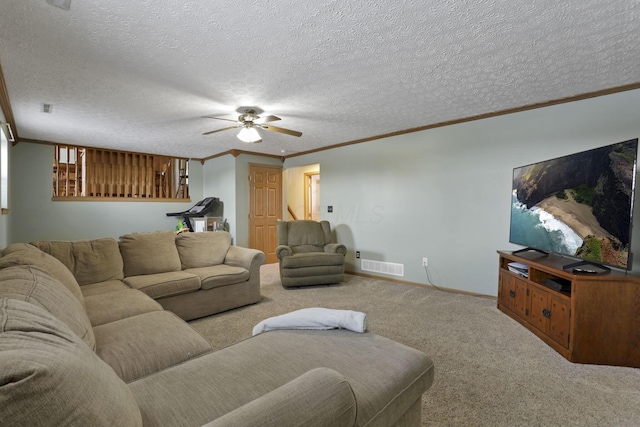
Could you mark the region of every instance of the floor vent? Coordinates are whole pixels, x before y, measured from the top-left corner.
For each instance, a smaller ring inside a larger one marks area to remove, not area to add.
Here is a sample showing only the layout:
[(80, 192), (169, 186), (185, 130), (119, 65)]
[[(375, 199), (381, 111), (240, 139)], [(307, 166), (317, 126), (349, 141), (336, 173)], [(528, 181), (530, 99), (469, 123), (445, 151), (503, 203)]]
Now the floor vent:
[(364, 271), (379, 273), (398, 276), (404, 276), (404, 264), (377, 261), (362, 259), (361, 262), (361, 269)]

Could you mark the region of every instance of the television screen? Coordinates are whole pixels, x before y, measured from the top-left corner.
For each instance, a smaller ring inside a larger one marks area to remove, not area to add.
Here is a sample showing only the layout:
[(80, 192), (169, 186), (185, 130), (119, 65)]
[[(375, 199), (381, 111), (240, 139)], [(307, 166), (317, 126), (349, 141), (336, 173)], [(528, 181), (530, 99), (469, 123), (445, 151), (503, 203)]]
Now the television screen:
[(533, 249), (566, 255), (594, 263), (629, 269), (629, 252), (634, 194), (638, 139), (619, 143), (525, 166), (514, 168), (510, 230), (510, 242)]

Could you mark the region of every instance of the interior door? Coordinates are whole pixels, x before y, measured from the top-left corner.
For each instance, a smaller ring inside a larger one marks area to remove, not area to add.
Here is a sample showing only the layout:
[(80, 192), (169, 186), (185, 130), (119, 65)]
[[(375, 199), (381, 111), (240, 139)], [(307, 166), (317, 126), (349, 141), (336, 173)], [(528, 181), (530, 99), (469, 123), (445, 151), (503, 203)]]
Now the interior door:
[(250, 193), (249, 218), (249, 247), (263, 251), (267, 257), (265, 263), (274, 263), (278, 262), (275, 252), (277, 245), (277, 220), (282, 218), (282, 167), (250, 164), (249, 169)]

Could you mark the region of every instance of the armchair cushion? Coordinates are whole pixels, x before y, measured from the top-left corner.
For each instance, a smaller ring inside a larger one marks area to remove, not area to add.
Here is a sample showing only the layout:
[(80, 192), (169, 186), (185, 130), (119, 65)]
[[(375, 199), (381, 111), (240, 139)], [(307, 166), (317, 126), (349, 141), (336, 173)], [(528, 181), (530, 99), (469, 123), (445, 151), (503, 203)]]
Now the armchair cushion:
[(344, 258), (343, 254), (319, 252), (313, 252), (309, 253), (300, 253), (285, 257), (281, 261), (282, 268), (297, 268), (315, 266), (319, 267), (324, 266), (342, 266), (344, 263)]
[(330, 226), (328, 221), (297, 220), (298, 221), (280, 221), (278, 224), (278, 235), (279, 245), (289, 246), (294, 253), (299, 252), (323, 252), (325, 244), (332, 243)]

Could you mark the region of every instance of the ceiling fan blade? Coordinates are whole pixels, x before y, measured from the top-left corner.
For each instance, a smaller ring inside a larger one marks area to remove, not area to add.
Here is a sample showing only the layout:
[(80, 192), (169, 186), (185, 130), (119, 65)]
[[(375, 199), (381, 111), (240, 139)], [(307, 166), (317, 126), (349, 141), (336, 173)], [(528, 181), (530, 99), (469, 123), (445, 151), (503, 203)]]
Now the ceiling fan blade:
[(202, 118), (209, 118), (219, 120), (221, 120), (233, 122), (237, 122), (237, 120), (228, 119), (214, 116), (202, 116)]
[(261, 117), (257, 120), (253, 122), (257, 124), (267, 123), (269, 122), (281, 120), (279, 117), (272, 115), (270, 115), (268, 116)]
[(202, 135), (207, 135), (227, 130), (232, 129), (239, 127), (240, 126), (230, 126), (232, 127), (228, 127), (211, 131), (203, 133)]
[(282, 133), (294, 136), (299, 137), (303, 134), (302, 133), (297, 131), (287, 129), (268, 125), (260, 125), (261, 128), (268, 130)]

